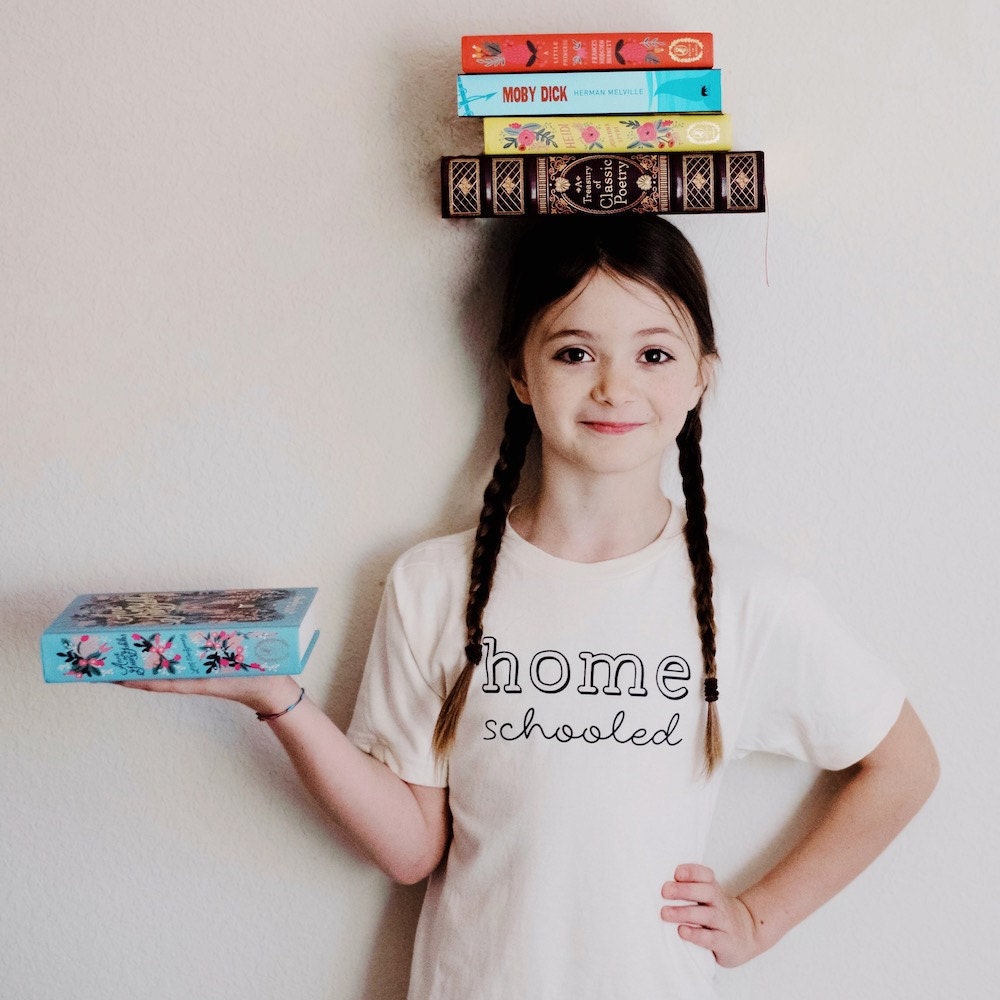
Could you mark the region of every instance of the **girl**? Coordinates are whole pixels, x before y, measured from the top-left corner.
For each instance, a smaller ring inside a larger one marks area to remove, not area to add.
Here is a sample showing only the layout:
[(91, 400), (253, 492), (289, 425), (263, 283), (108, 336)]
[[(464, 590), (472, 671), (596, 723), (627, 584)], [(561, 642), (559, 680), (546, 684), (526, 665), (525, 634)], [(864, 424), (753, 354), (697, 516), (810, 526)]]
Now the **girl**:
[[(417, 933), (410, 988), (411, 1000), (710, 998), (714, 966), (735, 966), (758, 955), (861, 871), (916, 812), (936, 782), (937, 761), (926, 734), (895, 681), (858, 645), (810, 589), (732, 539), (707, 532), (700, 454), (700, 408), (717, 354), (702, 269), (684, 236), (658, 216), (547, 218), (522, 238), (512, 262), (498, 348), (512, 385), (501, 451), (475, 532), (428, 541), (401, 556), (389, 575), (353, 722), (343, 735), (289, 677), (148, 683), (148, 689), (192, 691), (241, 701), (273, 729), (303, 780), (333, 818), (386, 873), (407, 884), (431, 876)], [(764, 878), (733, 896), (701, 862), (723, 761), (757, 749), (790, 754), (844, 773), (838, 792), (817, 826)], [(676, 446), (686, 509), (672, 505), (660, 489), (661, 457)], [(526, 450), (537, 429), (540, 439), (539, 482), (514, 505)]]

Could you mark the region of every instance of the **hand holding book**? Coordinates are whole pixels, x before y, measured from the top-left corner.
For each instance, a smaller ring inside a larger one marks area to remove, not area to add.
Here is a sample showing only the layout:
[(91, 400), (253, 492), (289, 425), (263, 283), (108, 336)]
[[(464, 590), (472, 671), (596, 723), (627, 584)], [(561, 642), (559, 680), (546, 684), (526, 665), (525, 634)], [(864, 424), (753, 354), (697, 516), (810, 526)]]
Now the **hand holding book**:
[(296, 678), (290, 674), (264, 676), (211, 678), (194, 678), (163, 680), (139, 680), (114, 682), (115, 686), (162, 693), (189, 694), (212, 697), (239, 703), (260, 714), (271, 714), (280, 712), (295, 701), (300, 691), (300, 686)]

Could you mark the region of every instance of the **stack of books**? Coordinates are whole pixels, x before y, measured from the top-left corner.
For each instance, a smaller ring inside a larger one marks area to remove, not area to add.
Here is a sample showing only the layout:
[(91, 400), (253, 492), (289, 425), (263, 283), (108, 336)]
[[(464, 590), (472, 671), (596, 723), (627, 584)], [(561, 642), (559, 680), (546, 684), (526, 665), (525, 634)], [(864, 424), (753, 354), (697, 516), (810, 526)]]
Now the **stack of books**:
[(714, 67), (713, 35), (706, 33), (650, 33), (625, 35), (466, 36), (462, 38), (462, 72), (457, 79), (457, 114), (483, 119), (483, 155), (442, 157), (442, 216), (462, 218), (578, 213), (603, 215), (629, 211), (662, 213), (759, 212), (764, 210), (763, 152), (733, 152), (731, 116), (722, 112), (720, 70)]

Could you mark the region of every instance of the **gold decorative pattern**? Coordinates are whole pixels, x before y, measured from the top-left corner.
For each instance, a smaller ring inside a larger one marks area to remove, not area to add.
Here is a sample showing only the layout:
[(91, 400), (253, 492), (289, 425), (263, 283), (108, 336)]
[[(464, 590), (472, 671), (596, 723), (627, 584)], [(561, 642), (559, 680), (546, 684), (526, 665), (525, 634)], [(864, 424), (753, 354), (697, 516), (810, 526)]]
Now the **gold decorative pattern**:
[(712, 156), (707, 154), (683, 154), (683, 210), (687, 212), (712, 211), (714, 207), (715, 175)]
[(726, 154), (726, 166), (729, 184), (728, 211), (759, 211), (759, 187), (757, 157), (752, 153)]
[(525, 200), (524, 161), (523, 157), (502, 158), (498, 157), (493, 160), (493, 212), (495, 216), (524, 215), (526, 210)]
[(672, 183), (672, 171), (677, 169), (671, 167), (670, 158), (666, 155), (658, 155), (656, 159), (658, 206), (657, 211), (662, 214), (671, 212), (670, 198)]
[(455, 159), (449, 163), (448, 187), (449, 213), (452, 217), (474, 216), (482, 215), (481, 204), (481, 186), (480, 165), (477, 158)]
[(705, 145), (717, 143), (721, 140), (721, 129), (718, 124), (705, 121), (699, 121), (687, 128), (686, 133), (686, 140), (694, 144)]
[(549, 196), (549, 176), (548, 157), (539, 156), (535, 158), (535, 181), (537, 204), (537, 210), (540, 215), (546, 215), (550, 213)]
[(668, 52), (674, 62), (680, 64), (691, 63), (702, 59), (704, 52), (703, 43), (698, 39), (686, 36), (677, 38), (670, 42)]

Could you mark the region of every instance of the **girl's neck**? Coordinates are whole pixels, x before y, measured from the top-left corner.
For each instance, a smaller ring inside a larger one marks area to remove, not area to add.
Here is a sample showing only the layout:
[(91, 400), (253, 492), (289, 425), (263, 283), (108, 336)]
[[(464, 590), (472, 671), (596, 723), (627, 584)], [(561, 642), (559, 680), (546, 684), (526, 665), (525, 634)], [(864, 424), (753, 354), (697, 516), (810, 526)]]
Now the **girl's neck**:
[(655, 483), (652, 489), (636, 490), (634, 481), (621, 484), (625, 489), (616, 489), (614, 483), (604, 482), (601, 489), (581, 490), (560, 489), (545, 483), (544, 479), (538, 495), (513, 508), (510, 515), (511, 526), (522, 538), (551, 555), (571, 561), (589, 563), (618, 558), (640, 550), (653, 542), (662, 533), (671, 512), (671, 505)]

